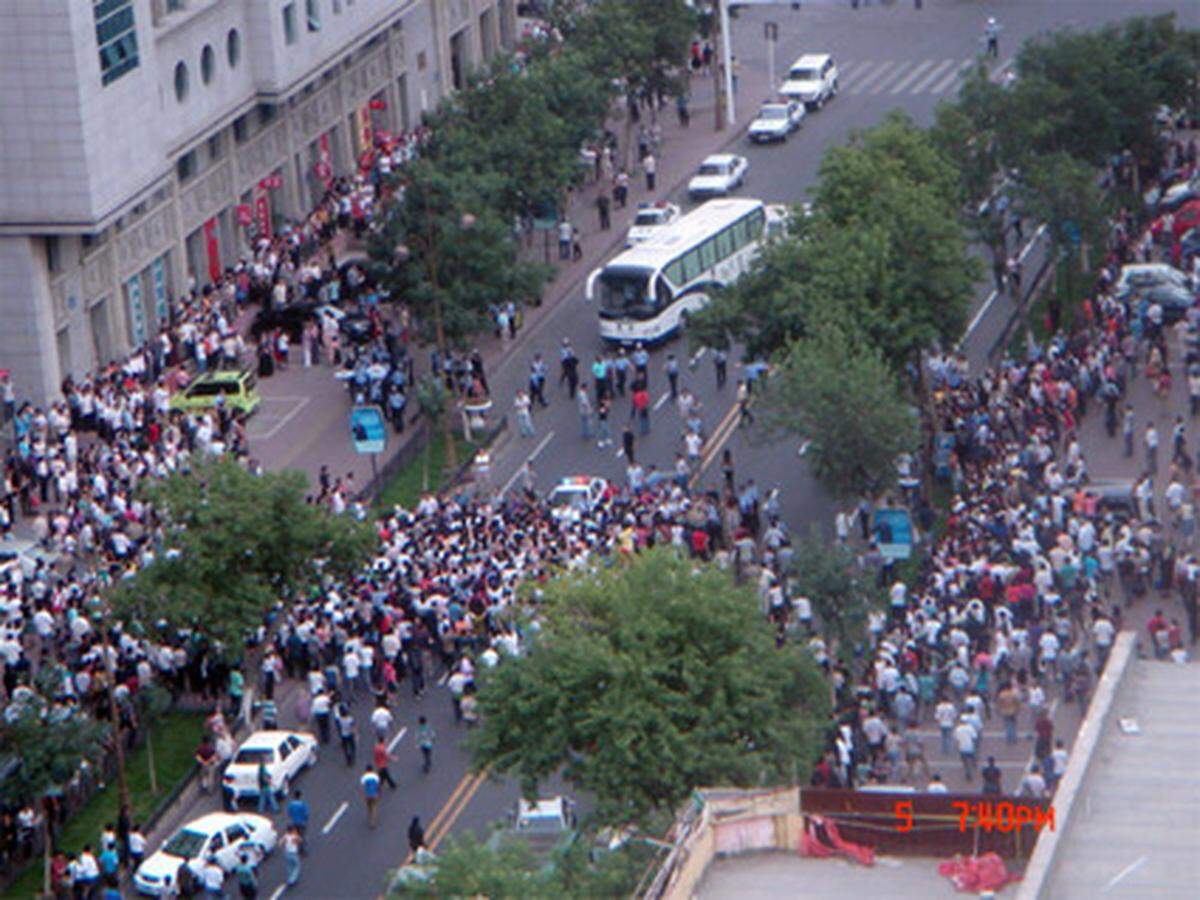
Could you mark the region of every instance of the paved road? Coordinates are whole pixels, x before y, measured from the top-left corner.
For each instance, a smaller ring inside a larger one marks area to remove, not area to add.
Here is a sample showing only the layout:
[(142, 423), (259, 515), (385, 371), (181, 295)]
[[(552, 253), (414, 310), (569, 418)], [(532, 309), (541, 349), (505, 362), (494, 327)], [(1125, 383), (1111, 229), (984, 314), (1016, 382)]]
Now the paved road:
[[(928, 122), (938, 101), (952, 93), (957, 73), (974, 57), (985, 16), (996, 15), (1004, 28), (999, 65), (1003, 66), (1022, 38), (1041, 30), (1065, 25), (1086, 26), (1129, 15), (1185, 9), (1184, 3), (1150, 0), (1139, 2), (1057, 0), (993, 3), (928, 1), (921, 12), (901, 3), (851, 10), (848, 3), (807, 0), (799, 13), (787, 8), (743, 11), (735, 23), (734, 46), (742, 65), (740, 100), (747, 108), (769, 93), (762, 23), (769, 18), (780, 23), (779, 70), (802, 51), (835, 52), (843, 69), (841, 94), (783, 146), (752, 148), (735, 135), (713, 135), (705, 85), (697, 85), (690, 133), (669, 129), (660, 181), (669, 191), (704, 154), (731, 140), (744, 149), (752, 164), (749, 190), (771, 202), (802, 201), (825, 149), (878, 120), (888, 110), (897, 106)], [(399, 864), (407, 852), (405, 833), (411, 815), (420, 815), (427, 826), (448, 805), (450, 814), (440, 816), (454, 831), (480, 830), (507, 810), (518, 793), (511, 783), (466, 778), (466, 757), (456, 745), (464, 732), (453, 724), (447, 691), (435, 686), (420, 702), (405, 696), (399, 707), (395, 743), (400, 792), (385, 797), (380, 828), (368, 830), (357, 780), (362, 767), (346, 767), (336, 746), (325, 748), (320, 764), (300, 781), (312, 805), (311, 848), (297, 897), (368, 897), (378, 894), (387, 870)], [(525, 381), (530, 357), (538, 351), (556, 368), (558, 341), (568, 336), (586, 365), (599, 347), (594, 311), (582, 302), (582, 280), (590, 267), (609, 253), (620, 232), (593, 233), (594, 218), (582, 213), (586, 260), (563, 269), (555, 294), (566, 298), (532, 313), (517, 346), (486, 345), (497, 404), (506, 406)], [(536, 414), (537, 435), (527, 440), (510, 433), (494, 456), (492, 487), (503, 487), (532, 456), (540, 490), (564, 475), (584, 472), (622, 479), (625, 467), (614, 451), (581, 439), (575, 407), (551, 384), (551, 407)], [(344, 441), (340, 426), (345, 401), (328, 388), (328, 370), (296, 374), (263, 393), (279, 395), (259, 437), (276, 451), (263, 454), (277, 464), (299, 464), (310, 469)], [(831, 521), (831, 507), (790, 446), (755, 445), (734, 428), (730, 442), (740, 479), (752, 473), (762, 487), (784, 488), (784, 513), (794, 532)], [(638, 457), (668, 467), (677, 447), (682, 423), (667, 397), (662, 365), (666, 352), (684, 353), (678, 342), (655, 353), (650, 367), (654, 409), (652, 434), (636, 443)], [(717, 431), (732, 403), (732, 386), (718, 391), (709, 358), (702, 356), (681, 381), (702, 399), (707, 432)], [(965, 346), (973, 361), (992, 340), (1010, 310), (1004, 297), (988, 306)], [(421, 775), (412, 734), (418, 713), (428, 715), (440, 735), (433, 773)], [(275, 858), (265, 865), (262, 896), (277, 900), (283, 863)], [(962, 777), (954, 759), (939, 765), (935, 738), (929, 738), (929, 757), (954, 789)], [(1007, 784), (1027, 757), (1029, 744), (1001, 754)], [(207, 802), (190, 796), (171, 817), (172, 823), (200, 813)], [(299, 451), (293, 431), (320, 432)], [(618, 402), (613, 418), (616, 439), (627, 407)], [(1071, 712), (1059, 716), (1060, 727), (1073, 732), (1076, 721)], [(982, 753), (992, 752), (1001, 741), (988, 730)], [(360, 759), (365, 759), (370, 746), (365, 737), (360, 742)], [(363, 721), (369, 712), (365, 699), (356, 710)], [(1114, 460), (1110, 467), (1125, 472), (1123, 461)], [(978, 307), (989, 293), (981, 288)]]

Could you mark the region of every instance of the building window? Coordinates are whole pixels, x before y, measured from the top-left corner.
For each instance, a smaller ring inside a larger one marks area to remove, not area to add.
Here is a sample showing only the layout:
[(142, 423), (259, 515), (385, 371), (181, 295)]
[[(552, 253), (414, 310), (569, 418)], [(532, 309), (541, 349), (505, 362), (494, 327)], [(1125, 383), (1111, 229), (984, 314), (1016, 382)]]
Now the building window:
[(306, 10), (307, 30), (310, 32), (317, 32), (321, 30), (320, 13), (318, 0), (306, 0)]
[(185, 99), (187, 95), (189, 84), (189, 75), (187, 67), (183, 61), (179, 61), (174, 70), (174, 89), (177, 101), (182, 103)]
[(264, 103), (257, 106), (260, 127), (264, 127), (274, 120), (276, 112), (276, 107), (272, 104)]
[(287, 3), (282, 10), (282, 17), (285, 40), (285, 44), (291, 45), (295, 43), (297, 38), (295, 15), (295, 3)]
[(94, 0), (93, 7), (100, 66), (103, 85), (107, 85), (138, 66), (139, 60), (135, 20), (132, 0)]
[(424, 71), (427, 66), (427, 57), (425, 51), (419, 51), (417, 57), (417, 67), (418, 71)]
[(335, 15), (339, 15), (342, 10), (341, 0), (332, 0), (332, 10)]
[(240, 144), (246, 140), (249, 136), (250, 131), (248, 114), (244, 114), (233, 121), (233, 133), (235, 141)]
[(213, 75), (215, 54), (211, 46), (206, 44), (202, 50), (200, 60), (200, 67), (202, 82), (206, 84), (210, 83)]
[(207, 150), (210, 163), (215, 163), (223, 156), (224, 148), (223, 134), (219, 132), (210, 137), (207, 142)]
[(182, 155), (177, 162), (177, 176), (180, 183), (184, 183), (196, 174), (196, 155), (194, 150)]
[(185, 10), (186, 5), (185, 0), (166, 0), (166, 8), (168, 13)]
[(236, 29), (232, 29), (228, 32), (226, 46), (228, 63), (231, 68), (235, 68), (239, 62), (240, 56), (240, 34)]

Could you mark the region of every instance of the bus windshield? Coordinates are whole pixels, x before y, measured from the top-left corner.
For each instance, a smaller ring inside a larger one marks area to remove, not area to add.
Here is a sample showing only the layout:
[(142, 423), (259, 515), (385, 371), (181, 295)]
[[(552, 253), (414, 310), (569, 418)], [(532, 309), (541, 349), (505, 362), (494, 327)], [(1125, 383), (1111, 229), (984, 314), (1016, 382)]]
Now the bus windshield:
[(648, 295), (648, 283), (652, 273), (644, 269), (635, 269), (609, 266), (599, 275), (599, 300), (601, 309), (613, 313), (628, 313), (636, 309), (644, 310), (653, 306), (653, 301)]

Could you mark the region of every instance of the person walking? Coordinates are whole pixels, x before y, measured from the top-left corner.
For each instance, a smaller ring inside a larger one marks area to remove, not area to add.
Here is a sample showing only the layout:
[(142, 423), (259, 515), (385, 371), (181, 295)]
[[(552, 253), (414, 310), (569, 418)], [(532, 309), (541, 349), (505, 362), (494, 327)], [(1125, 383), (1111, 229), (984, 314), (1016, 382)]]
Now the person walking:
[(576, 394), (576, 399), (580, 421), (581, 438), (586, 441), (590, 441), (594, 435), (592, 426), (593, 412), (592, 401), (586, 383), (581, 383), (581, 390)]
[(623, 168), (614, 176), (612, 193), (614, 202), (619, 209), (624, 209), (627, 204), (629, 179), (628, 174)]
[(425, 832), (420, 820), (419, 816), (413, 816), (410, 823), (407, 834), (410, 851), (414, 856), (421, 848), (425, 846)]
[(664, 370), (669, 382), (670, 396), (672, 401), (676, 400), (678, 396), (678, 382), (680, 370), (678, 361), (674, 353), (669, 353), (664, 366)]
[(339, 704), (334, 713), (336, 726), (347, 767), (352, 766), (356, 763), (357, 744), (356, 723), (355, 717), (344, 704)]
[(1020, 709), (1020, 697), (1014, 685), (1010, 681), (996, 696), (996, 709), (1003, 722), (1006, 744), (1016, 744), (1018, 739), (1017, 726), (1017, 719)]
[(1157, 430), (1153, 422), (1151, 422), (1146, 425), (1143, 437), (1146, 456), (1146, 471), (1152, 476), (1157, 474), (1159, 437)]
[(331, 731), (330, 724), (332, 709), (332, 699), (326, 691), (321, 690), (311, 699), (311, 712), (317, 727), (320, 743), (325, 744), (329, 743)]
[(952, 751), (952, 738), (957, 717), (957, 712), (953, 703), (944, 696), (934, 711), (934, 718), (939, 728), (941, 737), (941, 751), (943, 756), (949, 756)]
[(598, 448), (602, 449), (612, 444), (611, 432), (609, 422), (609, 417), (611, 409), (611, 401), (606, 397), (601, 401), (596, 410)]
[(279, 810), (278, 802), (269, 771), (266, 766), (265, 761), (259, 761), (256, 777), (258, 793), (257, 804), (257, 811), (261, 814), (267, 811), (275, 812)]
[(536, 401), (544, 408), (549, 405), (545, 397), (544, 390), (548, 372), (546, 364), (539, 352), (533, 358), (530, 365), (529, 390), (531, 401)]
[(247, 851), (240, 854), (238, 863), (234, 869), (234, 874), (237, 881), (240, 895), (245, 900), (254, 900), (258, 895), (258, 878), (251, 855)]
[(370, 720), (377, 741), (384, 741), (394, 721), (394, 716), (381, 699), (372, 712)]
[(569, 397), (574, 398), (579, 383), (578, 368), (578, 358), (568, 338), (563, 338), (559, 353), (560, 369), (559, 385), (566, 383), (568, 389)]
[(602, 192), (596, 198), (596, 203), (599, 219), (599, 226), (600, 230), (609, 230), (611, 225), (610, 206), (609, 196)]
[(993, 756), (989, 756), (986, 764), (981, 771), (982, 787), (982, 793), (986, 795), (1002, 795), (1002, 773), (1000, 769), (997, 765)]
[(295, 789), (292, 798), (288, 803), (286, 811), (289, 823), (289, 831), (295, 832), (299, 837), (303, 846), (310, 817), (310, 808), (300, 789)]
[(976, 765), (976, 747), (978, 736), (975, 729), (964, 714), (960, 719), (959, 723), (954, 730), (954, 737), (963, 765), (965, 779), (969, 782), (972, 781)]
[(436, 732), (428, 722), (425, 716), (419, 716), (416, 737), (422, 757), (422, 771), (427, 774), (431, 771), (434, 745), (436, 738)]
[(1001, 29), (994, 17), (989, 17), (984, 28), (984, 34), (986, 45), (986, 53), (993, 58), (998, 58), (998, 41), (999, 33)]
[(627, 422), (623, 427), (622, 436), (622, 451), (629, 465), (633, 465), (635, 461), (635, 435), (631, 424)]
[(1127, 404), (1122, 419), (1122, 432), (1123, 436), (1125, 457), (1133, 457), (1135, 422), (1135, 414), (1132, 404)]
[(634, 387), (631, 399), (631, 418), (636, 418), (638, 423), (640, 436), (647, 436), (650, 432), (649, 411), (650, 395), (643, 381)]
[(367, 814), (369, 827), (373, 829), (378, 825), (378, 808), (380, 796), (381, 780), (374, 770), (373, 766), (368, 764), (365, 768), (364, 773), (360, 778)]
[(281, 843), (285, 865), (285, 882), (288, 887), (294, 887), (299, 881), (302, 869), (301, 850), (303, 843), (302, 837), (294, 826), (285, 832)]
[(529, 394), (523, 390), (517, 392), (514, 402), (514, 408), (520, 434), (524, 438), (532, 437), (535, 432), (531, 412), (531, 402)]
[(387, 784), (394, 792), (398, 786), (390, 773), (388, 766), (390, 762), (396, 758), (389, 750), (384, 740), (380, 738), (376, 743), (373, 750), (373, 764), (380, 781)]
[(565, 217), (560, 220), (558, 227), (558, 235), (559, 261), (566, 261), (570, 259), (571, 249), (573, 234), (573, 227), (569, 220)]
[(643, 170), (645, 175), (647, 191), (653, 193), (656, 187), (657, 162), (653, 152), (648, 152), (642, 159)]
[(723, 350), (719, 349), (714, 352), (714, 366), (716, 381), (716, 386), (718, 390), (723, 388), (727, 379), (727, 353)]

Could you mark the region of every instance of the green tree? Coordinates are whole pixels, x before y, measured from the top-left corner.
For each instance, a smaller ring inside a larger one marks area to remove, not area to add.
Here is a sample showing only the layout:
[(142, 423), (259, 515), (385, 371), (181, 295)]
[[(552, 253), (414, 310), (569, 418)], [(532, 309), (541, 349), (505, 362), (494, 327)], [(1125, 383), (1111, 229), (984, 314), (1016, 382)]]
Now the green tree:
[[(32, 686), (14, 695), (0, 720), (0, 755), (17, 762), (0, 782), (0, 797), (7, 803), (40, 807), (41, 800), (48, 794), (60, 793), (84, 760), (95, 758), (107, 729), (77, 706), (62, 704), (51, 699), (57, 692), (63, 676), (62, 669), (52, 665), (42, 669)], [(53, 824), (50, 817), (43, 815), (43, 894), (51, 896), (50, 866), (54, 845)]]
[[(418, 160), (403, 171), (402, 196), (388, 210), (383, 229), (371, 240), (370, 253), (376, 274), (395, 298), (408, 304), (426, 338), (432, 340), (441, 357), (490, 325), (490, 308), (498, 302), (514, 301), (520, 304), (537, 297), (547, 274), (547, 268), (520, 260), (510, 227), (484, 199), (491, 189), (480, 187), (488, 175), (456, 172), (430, 160)], [(456, 453), (451, 436), (451, 417), (441, 417), (449, 465), (456, 465)]]
[(159, 684), (152, 683), (139, 686), (133, 697), (134, 706), (146, 744), (150, 792), (157, 795), (159, 789), (153, 741), (153, 723), (169, 711), (173, 704), (170, 692)]
[(854, 552), (844, 546), (832, 544), (814, 527), (808, 537), (796, 544), (792, 570), (792, 591), (809, 599), (832, 656), (837, 656), (846, 647), (866, 638), (868, 614), (877, 607), (877, 591), (871, 577), (860, 567)]
[(481, 675), (480, 698), (481, 725), (469, 738), (475, 764), (518, 775), (526, 796), (534, 796), (540, 783), (559, 772), (576, 787), (596, 797), (595, 821), (617, 825), (641, 822), (656, 811), (671, 811), (698, 786), (718, 784), (752, 785), (801, 779), (815, 753), (827, 708), (827, 691), (810, 657), (792, 644), (777, 650), (753, 592), (714, 566), (691, 562), (665, 548), (638, 555), (625, 565), (561, 577), (546, 586), (538, 634), (527, 653)]
[(651, 855), (641, 843), (627, 844), (613, 852), (592, 853), (592, 834), (584, 832), (552, 853), (548, 865), (538, 860), (526, 843), (519, 838), (482, 843), (469, 833), (444, 845), (429, 868), (430, 879), (426, 880), (400, 878), (388, 892), (393, 896), (436, 897), (552, 898), (569, 897), (617, 897), (631, 895)]
[(121, 581), (111, 592), (111, 608), (117, 618), (149, 628), (161, 618), (179, 626), (186, 626), (238, 654), (247, 633), (261, 624), (265, 613), (276, 604), (298, 596), (327, 573), (339, 578), (351, 574), (369, 554), (375, 540), (370, 528), (348, 516), (336, 516), (305, 501), (306, 476), (298, 470), (255, 475), (231, 459), (195, 462), (191, 470), (151, 483), (142, 491), (163, 521), (163, 551), (131, 579)]
[(581, 176), (579, 149), (603, 120), (609, 99), (609, 86), (584, 64), (577, 52), (543, 55), (521, 70), (514, 70), (506, 57), (495, 62), (488, 70), (473, 78), (469, 87), (451, 98), (435, 134), (431, 155), (443, 169), (482, 175), (476, 182), (488, 202), (505, 220), (547, 206), (555, 208), (563, 192)]
[(814, 475), (835, 497), (874, 496), (887, 489), (895, 477), (895, 460), (900, 453), (914, 451), (918, 440), (917, 417), (901, 390), (881, 351), (860, 339), (851, 339), (837, 326), (827, 326), (814, 336), (796, 341), (770, 379), (756, 409), (756, 432), (769, 441), (792, 435), (810, 443), (806, 455)]
[(965, 230), (962, 225), (959, 180), (953, 167), (938, 151), (929, 136), (901, 114), (894, 114), (879, 126), (857, 135), (849, 145), (831, 150), (822, 162), (813, 216), (796, 215), (793, 233), (765, 249), (751, 270), (692, 319), (693, 341), (718, 346), (734, 341), (744, 344), (750, 356), (769, 356), (784, 351), (792, 340), (813, 334), (823, 322), (836, 321), (881, 349), (896, 369), (914, 361), (918, 353), (936, 341), (951, 345), (961, 334), (979, 270), (978, 262), (967, 253)]

